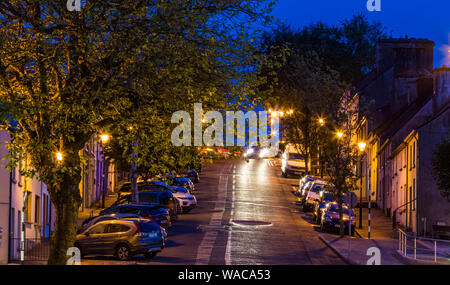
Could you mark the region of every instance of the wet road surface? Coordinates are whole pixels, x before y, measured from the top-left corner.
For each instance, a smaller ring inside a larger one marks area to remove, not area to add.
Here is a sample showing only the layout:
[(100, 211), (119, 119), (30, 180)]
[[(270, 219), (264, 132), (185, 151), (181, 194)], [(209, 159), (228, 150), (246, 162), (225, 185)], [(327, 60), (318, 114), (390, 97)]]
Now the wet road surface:
[(293, 192), (298, 183), (298, 179), (281, 178), (279, 160), (232, 160), (208, 166), (200, 175), (201, 182), (196, 185), (196, 194), (198, 201), (198, 207), (189, 213), (181, 216), (168, 231), (168, 246), (159, 254), (151, 260), (139, 255), (126, 262), (120, 262), (111, 257), (90, 257), (83, 259), (82, 264), (138, 264), (175, 265), (339, 265), (346, 264), (322, 242), (318, 238), (319, 228), (311, 222), (311, 214), (303, 213)]

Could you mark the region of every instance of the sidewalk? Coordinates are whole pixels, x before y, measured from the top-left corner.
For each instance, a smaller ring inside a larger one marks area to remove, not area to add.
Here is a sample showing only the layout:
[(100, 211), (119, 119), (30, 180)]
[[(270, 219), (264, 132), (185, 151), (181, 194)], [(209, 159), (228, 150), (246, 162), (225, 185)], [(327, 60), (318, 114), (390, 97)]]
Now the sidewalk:
[(324, 234), (320, 234), (319, 239), (325, 243), (329, 247), (346, 262), (351, 265), (366, 265), (375, 254), (369, 252), (369, 249), (374, 247), (380, 249), (380, 265), (404, 265), (405, 263), (401, 262), (396, 253), (398, 245), (397, 241), (393, 239), (370, 240), (361, 238), (351, 238), (351, 240), (347, 237), (341, 238), (336, 235)]
[[(392, 220), (388, 217), (386, 217), (383, 211), (379, 209), (371, 209), (371, 231), (370, 235), (371, 239), (394, 239), (394, 233), (392, 225)], [(363, 207), (362, 212), (362, 229), (359, 229), (359, 208), (354, 208), (353, 211), (357, 215), (355, 232), (362, 238), (368, 238), (368, 209)]]
[[(78, 227), (80, 227), (83, 221), (88, 218), (92, 216), (96, 216), (99, 215), (100, 211), (105, 209), (101, 207), (101, 201), (94, 203), (91, 207), (83, 209), (85, 210), (78, 213)], [(105, 204), (105, 208), (107, 208), (111, 206), (117, 199), (117, 194), (115, 193), (110, 193), (107, 197), (106, 195)]]
[(354, 211), (357, 216), (355, 234), (360, 237), (352, 238), (350, 242), (350, 252), (349, 249), (349, 237), (341, 238), (337, 235), (321, 234), (318, 236), (323, 242), (348, 263), (354, 265), (366, 265), (369, 260), (373, 255), (368, 252), (370, 248), (375, 247), (379, 249), (381, 254), (381, 265), (402, 265), (407, 264), (401, 260), (397, 254), (398, 244), (398, 240), (394, 238), (392, 227), (392, 221), (379, 209), (371, 209), (371, 240), (367, 239), (368, 235), (368, 209), (363, 207), (362, 224), (363, 228), (359, 230), (359, 208), (355, 208)]

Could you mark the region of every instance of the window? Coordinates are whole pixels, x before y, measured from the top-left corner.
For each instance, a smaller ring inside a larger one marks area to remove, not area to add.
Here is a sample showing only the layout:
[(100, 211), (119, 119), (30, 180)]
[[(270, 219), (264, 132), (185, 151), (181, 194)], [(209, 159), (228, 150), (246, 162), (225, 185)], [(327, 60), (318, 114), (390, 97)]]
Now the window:
[(101, 225), (97, 225), (93, 227), (93, 228), (89, 230), (89, 234), (103, 234), (105, 231), (106, 225), (102, 224)]
[(134, 214), (138, 214), (139, 212), (139, 208), (131, 207), (123, 207), (119, 209), (118, 212), (121, 213)]
[(22, 230), (21, 231), (22, 219), (21, 211), (19, 209), (18, 211), (18, 225), (17, 223), (18, 229), (18, 237), (20, 237), (20, 234)]
[(410, 145), (410, 152), (409, 167), (411, 171), (412, 168), (412, 145)]
[(40, 224), (41, 206), (40, 203), (40, 197), (37, 195), (35, 195), (35, 221), (33, 221), (37, 224)]
[(112, 224), (108, 225), (107, 233), (120, 233), (127, 232), (130, 228), (127, 226), (120, 224)]
[(414, 141), (413, 146), (413, 168), (415, 168), (416, 153), (416, 141)]
[(416, 208), (416, 204), (417, 200), (415, 199), (417, 199), (416, 194), (416, 179), (413, 179), (413, 187), (412, 185), (413, 189), (412, 197), (414, 200), (414, 202), (412, 202), (412, 210), (415, 210)]
[(31, 223), (32, 221), (32, 193), (27, 191), (24, 198), (25, 199), (24, 203), (25, 207), (24, 212), (24, 222), (28, 222)]

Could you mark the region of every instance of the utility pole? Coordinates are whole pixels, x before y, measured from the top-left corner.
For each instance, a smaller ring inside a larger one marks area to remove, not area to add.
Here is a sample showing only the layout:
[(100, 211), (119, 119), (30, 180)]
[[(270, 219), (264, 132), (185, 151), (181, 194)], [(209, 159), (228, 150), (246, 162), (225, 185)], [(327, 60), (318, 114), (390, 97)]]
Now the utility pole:
[(138, 174), (137, 171), (137, 161), (136, 163), (137, 157), (136, 150), (138, 146), (138, 143), (136, 139), (133, 143), (132, 153), (132, 157), (133, 159), (131, 165), (131, 171), (130, 171), (132, 183), (132, 202), (138, 204), (139, 202), (139, 197), (137, 183)]

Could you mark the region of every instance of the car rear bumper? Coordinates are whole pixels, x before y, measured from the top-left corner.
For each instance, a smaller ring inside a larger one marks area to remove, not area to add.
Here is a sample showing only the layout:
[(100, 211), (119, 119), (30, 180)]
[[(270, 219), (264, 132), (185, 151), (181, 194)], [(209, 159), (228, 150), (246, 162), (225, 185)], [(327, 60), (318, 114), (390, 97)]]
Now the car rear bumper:
[(285, 168), (285, 172), (287, 175), (296, 176), (300, 176), (304, 175), (305, 171), (304, 169), (293, 169)]
[(184, 205), (184, 201), (182, 207), (183, 210), (191, 210), (197, 207), (197, 203), (191, 203)]
[(162, 240), (151, 242), (139, 242), (133, 250), (134, 253), (139, 253), (154, 252), (158, 252), (163, 250), (165, 246), (165, 241), (161, 239)]

